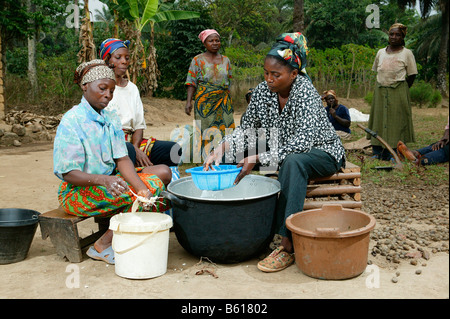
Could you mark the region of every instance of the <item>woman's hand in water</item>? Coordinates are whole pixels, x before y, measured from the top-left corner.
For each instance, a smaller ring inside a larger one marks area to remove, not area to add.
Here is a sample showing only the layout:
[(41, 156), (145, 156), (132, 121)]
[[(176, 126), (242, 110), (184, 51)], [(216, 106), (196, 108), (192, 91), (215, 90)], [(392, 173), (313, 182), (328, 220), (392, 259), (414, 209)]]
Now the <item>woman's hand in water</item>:
[(253, 155), (248, 157), (247, 157), (240, 161), (237, 165), (237, 167), (242, 167), (242, 169), (236, 178), (234, 184), (238, 184), (241, 180), (243, 178), (247, 175), (251, 173), (252, 170), (258, 161), (258, 155)]
[(103, 186), (105, 186), (107, 191), (107, 192), (116, 197), (117, 197), (129, 190), (128, 185), (122, 178), (121, 178), (117, 176), (104, 176)]
[(215, 165), (219, 165), (222, 159), (223, 155), (225, 151), (225, 143), (222, 143), (222, 144), (209, 154), (203, 165), (205, 171), (209, 170), (210, 169), (214, 170), (212, 166)]

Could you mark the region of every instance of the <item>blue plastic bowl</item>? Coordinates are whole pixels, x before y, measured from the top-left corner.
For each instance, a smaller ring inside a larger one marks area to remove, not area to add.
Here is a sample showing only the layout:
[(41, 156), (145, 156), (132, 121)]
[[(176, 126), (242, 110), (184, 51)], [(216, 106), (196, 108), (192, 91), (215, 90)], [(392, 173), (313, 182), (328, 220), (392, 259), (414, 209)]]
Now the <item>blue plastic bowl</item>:
[(214, 170), (203, 171), (203, 166), (187, 169), (186, 172), (191, 174), (193, 181), (196, 187), (202, 190), (211, 190), (213, 191), (226, 189), (232, 187), (235, 180), (237, 176), (242, 169), (242, 167), (237, 168), (237, 165), (219, 165), (217, 166), (213, 166)]

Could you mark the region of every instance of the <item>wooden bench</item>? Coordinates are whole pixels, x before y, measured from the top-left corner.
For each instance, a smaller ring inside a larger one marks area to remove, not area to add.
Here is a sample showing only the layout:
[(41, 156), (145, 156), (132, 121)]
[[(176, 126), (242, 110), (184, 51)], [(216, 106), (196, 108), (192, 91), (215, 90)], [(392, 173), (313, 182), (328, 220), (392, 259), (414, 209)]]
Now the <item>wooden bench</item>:
[(361, 178), (360, 167), (352, 163), (347, 162), (345, 167), (335, 174), (330, 176), (309, 180), (306, 198), (304, 205), (304, 210), (321, 208), (323, 204), (338, 204), (345, 208), (362, 208), (361, 195)]
[(109, 227), (109, 218), (94, 217), (95, 222), (98, 224), (98, 231), (95, 232), (83, 238), (79, 237), (78, 224), (92, 217), (79, 217), (67, 214), (60, 208), (58, 208), (39, 215), (39, 220), (42, 237), (44, 240), (49, 237), (59, 256), (67, 258), (71, 263), (77, 263), (82, 261), (82, 249), (92, 244), (104, 234)]

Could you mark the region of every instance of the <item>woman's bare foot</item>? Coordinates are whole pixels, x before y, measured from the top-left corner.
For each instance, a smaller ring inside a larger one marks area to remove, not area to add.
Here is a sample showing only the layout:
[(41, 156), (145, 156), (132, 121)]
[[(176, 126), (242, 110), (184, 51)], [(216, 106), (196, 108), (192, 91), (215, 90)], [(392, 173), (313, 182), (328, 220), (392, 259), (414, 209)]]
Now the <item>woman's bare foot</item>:
[(96, 252), (101, 252), (105, 249), (111, 246), (112, 244), (113, 231), (109, 229), (94, 243), (94, 248), (98, 251)]
[(282, 237), (281, 242), (281, 246), (283, 246), (285, 251), (287, 251), (289, 253), (293, 253), (293, 245), (291, 240), (287, 237)]

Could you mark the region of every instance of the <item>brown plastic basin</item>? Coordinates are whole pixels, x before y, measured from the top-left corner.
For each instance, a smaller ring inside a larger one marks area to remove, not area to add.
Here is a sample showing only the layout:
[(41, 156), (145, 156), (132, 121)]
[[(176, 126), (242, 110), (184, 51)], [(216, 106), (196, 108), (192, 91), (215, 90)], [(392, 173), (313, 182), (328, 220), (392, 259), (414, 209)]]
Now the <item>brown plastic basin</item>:
[(309, 210), (291, 215), (286, 220), (286, 226), (292, 233), (296, 264), (303, 273), (311, 277), (322, 279), (347, 279), (360, 275), (365, 269), (367, 265), (370, 235), (370, 231), (374, 229), (376, 222), (374, 217), (364, 212), (353, 209), (346, 209), (339, 205), (324, 204), (322, 208)]

